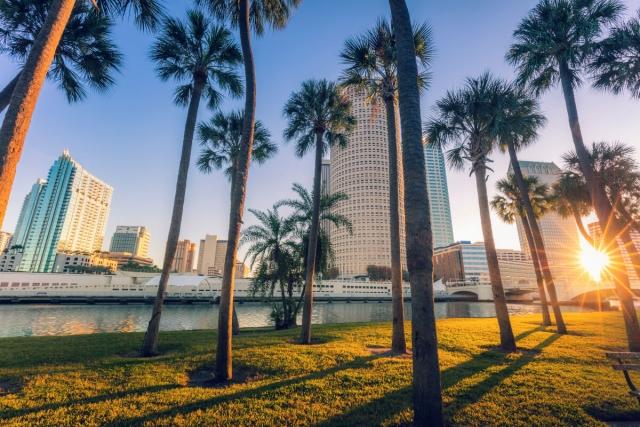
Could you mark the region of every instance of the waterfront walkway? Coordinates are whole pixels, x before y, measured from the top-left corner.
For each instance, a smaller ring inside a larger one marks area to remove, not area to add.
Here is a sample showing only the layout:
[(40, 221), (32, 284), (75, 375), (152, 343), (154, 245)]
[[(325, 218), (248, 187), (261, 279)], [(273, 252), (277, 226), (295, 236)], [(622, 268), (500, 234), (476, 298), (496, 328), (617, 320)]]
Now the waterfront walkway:
[[(304, 347), (292, 342), (299, 331), (275, 332), (262, 330), (244, 331), (236, 341), (236, 367), (243, 382), (222, 388), (202, 387), (207, 368), (213, 360), (214, 333), (210, 331), (171, 332), (161, 334), (161, 356), (148, 361), (135, 356), (142, 334), (101, 334), (80, 336), (0, 339), (0, 425), (45, 425), (190, 425), (195, 424), (218, 425), (356, 425), (401, 424), (410, 422), (410, 358), (387, 357), (381, 349), (389, 345), (390, 328), (388, 324), (317, 325), (314, 330), (319, 343)], [(629, 396), (621, 373), (613, 372), (603, 353), (609, 350), (624, 350), (625, 339), (620, 312), (601, 313), (569, 313), (565, 316), (572, 334), (560, 336), (538, 327), (539, 315), (512, 316), (521, 352), (508, 356), (494, 350), (498, 337), (495, 319), (446, 319), (438, 322), (446, 415), (450, 423), (461, 425), (601, 425), (603, 421), (639, 420), (638, 401)]]

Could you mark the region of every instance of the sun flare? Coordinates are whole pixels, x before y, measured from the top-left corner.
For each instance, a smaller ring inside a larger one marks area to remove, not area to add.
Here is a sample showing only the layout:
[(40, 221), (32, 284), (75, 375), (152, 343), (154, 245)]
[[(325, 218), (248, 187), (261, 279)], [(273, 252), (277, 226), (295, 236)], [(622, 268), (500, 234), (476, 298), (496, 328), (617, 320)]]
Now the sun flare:
[(584, 245), (580, 255), (580, 259), (583, 267), (595, 282), (600, 282), (603, 271), (607, 266), (609, 262), (609, 258), (607, 254), (594, 248), (589, 245)]

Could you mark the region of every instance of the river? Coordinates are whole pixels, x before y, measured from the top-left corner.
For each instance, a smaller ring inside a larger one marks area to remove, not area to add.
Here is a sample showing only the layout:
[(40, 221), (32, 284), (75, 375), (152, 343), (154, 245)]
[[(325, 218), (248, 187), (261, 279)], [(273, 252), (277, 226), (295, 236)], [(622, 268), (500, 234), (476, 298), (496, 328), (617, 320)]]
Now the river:
[[(145, 330), (151, 311), (151, 305), (28, 305), (0, 305), (0, 337), (69, 335), (111, 332), (137, 332)], [(391, 319), (391, 304), (387, 302), (349, 303), (319, 303), (315, 305), (312, 319), (315, 324), (387, 321)], [(164, 309), (161, 324), (161, 330), (182, 330), (209, 329), (217, 327), (218, 305), (167, 305)], [(437, 318), (466, 318), (495, 316), (493, 303), (477, 302), (437, 302), (435, 306)], [(246, 303), (237, 305), (240, 327), (261, 327), (273, 325), (270, 319), (270, 304)], [(509, 312), (514, 315), (540, 312), (540, 307), (536, 305), (509, 304)], [(588, 309), (572, 306), (563, 307), (563, 311), (583, 311)], [(410, 304), (405, 304), (406, 317), (410, 317), (411, 311)]]

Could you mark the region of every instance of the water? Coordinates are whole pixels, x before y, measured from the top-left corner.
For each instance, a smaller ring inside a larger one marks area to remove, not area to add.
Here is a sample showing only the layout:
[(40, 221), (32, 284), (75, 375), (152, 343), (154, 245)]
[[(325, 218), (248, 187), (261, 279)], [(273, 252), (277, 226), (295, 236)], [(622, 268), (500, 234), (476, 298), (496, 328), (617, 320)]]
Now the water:
[[(21, 336), (41, 336), (87, 334), (107, 332), (137, 332), (145, 330), (151, 313), (151, 305), (42, 305), (0, 305), (0, 337)], [(315, 305), (312, 319), (315, 324), (387, 321), (391, 319), (391, 304), (387, 302), (356, 303), (319, 303)], [(169, 305), (164, 308), (161, 323), (161, 330), (182, 330), (209, 329), (217, 327), (218, 305)], [(495, 316), (493, 303), (475, 302), (440, 302), (435, 304), (437, 318), (452, 318), (491, 317)], [(240, 327), (263, 327), (272, 325), (270, 318), (271, 304), (247, 303), (237, 305)], [(526, 305), (514, 304), (509, 306), (510, 313), (515, 314), (535, 313), (541, 311), (538, 305)], [(573, 307), (563, 307), (563, 311), (583, 311), (588, 309)], [(411, 311), (410, 304), (405, 304), (405, 315), (410, 317)]]

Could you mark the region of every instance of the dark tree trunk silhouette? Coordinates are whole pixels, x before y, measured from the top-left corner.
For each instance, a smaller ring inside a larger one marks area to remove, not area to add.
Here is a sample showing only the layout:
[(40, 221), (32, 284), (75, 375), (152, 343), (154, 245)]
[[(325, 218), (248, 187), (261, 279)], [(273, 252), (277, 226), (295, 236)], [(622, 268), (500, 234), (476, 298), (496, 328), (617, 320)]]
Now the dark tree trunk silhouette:
[(318, 243), (321, 189), (321, 173), (323, 150), (323, 141), (324, 131), (316, 131), (316, 146), (314, 170), (313, 201), (313, 207), (306, 261), (304, 301), (302, 321), (301, 342), (305, 344), (311, 344), (311, 326), (313, 303), (313, 294), (316, 260), (316, 256)]
[(404, 197), (407, 264), (412, 295), (412, 373), (414, 426), (440, 426), (444, 425), (434, 304), (433, 281), (433, 240), (430, 217), (429, 200), (426, 184), (426, 173), (421, 124), (420, 97), (413, 31), (408, 9), (404, 0), (389, 0), (392, 19), (392, 27), (396, 42), (399, 104), (401, 126), (405, 192)]
[(406, 353), (406, 343), (404, 329), (404, 315), (402, 281), (403, 283), (400, 245), (399, 181), (399, 159), (398, 159), (400, 140), (397, 118), (396, 102), (395, 96), (386, 96), (385, 103), (388, 138), (389, 182), (389, 201), (390, 215), (389, 220), (390, 230), (391, 264), (392, 298), (392, 339), (391, 352), (398, 354)]
[(551, 326), (551, 321), (544, 284), (543, 274), (540, 265), (529, 220), (525, 215), (521, 215), (521, 219), (529, 248), (535, 273), (538, 290), (540, 298), (542, 317), (543, 318), (542, 325), (545, 326)]
[[(581, 131), (573, 87), (571, 83), (569, 65), (563, 60), (559, 60), (559, 66), (560, 78), (572, 137), (582, 173), (587, 183), (593, 207), (596, 213), (602, 232), (604, 243), (609, 248), (609, 255), (612, 265), (625, 265), (617, 242), (617, 238), (620, 231), (614, 216), (613, 208), (607, 198), (602, 185), (594, 174), (591, 157), (584, 143)], [(625, 268), (618, 268), (611, 272), (615, 275), (614, 281), (617, 294), (620, 300), (627, 335), (629, 350), (635, 352), (640, 351), (640, 327), (633, 301), (634, 294), (631, 289), (628, 275)], [(626, 233), (621, 233), (624, 235), (621, 243), (626, 244)]]
[(566, 334), (567, 330), (558, 301), (555, 285), (549, 264), (543, 238), (528, 193), (515, 148), (513, 143), (508, 143), (508, 149), (515, 179), (518, 187), (520, 199), (524, 207), (530, 225), (537, 256), (548, 292), (550, 301), (556, 322), (557, 331), (561, 334)]
[[(237, 310), (234, 302), (232, 309), (232, 335), (237, 335), (240, 333), (240, 329), (239, 320), (237, 314)], [(232, 207), (233, 199), (233, 194), (235, 194), (235, 189), (236, 183), (235, 184), (237, 164), (235, 160), (231, 170), (231, 173), (230, 204)]]
[(0, 113), (2, 113), (8, 106), (10, 102), (12, 94), (17, 84), (18, 80), (20, 76), (19, 72), (0, 92)]
[(184, 131), (181, 155), (174, 199), (171, 221), (166, 244), (162, 271), (150, 321), (145, 334), (141, 351), (142, 356), (148, 357), (157, 354), (160, 321), (167, 287), (180, 233), (191, 155), (193, 140), (196, 124), (198, 111), (204, 85), (203, 77), (195, 81), (192, 95), (190, 101)]
[(255, 68), (251, 44), (251, 40), (249, 16), (249, 0), (239, 0), (239, 15), (238, 22), (245, 73), (245, 102), (242, 137), (240, 151), (238, 158), (238, 169), (235, 174), (236, 183), (231, 201), (227, 249), (225, 257), (224, 271), (221, 292), (218, 328), (215, 374), (217, 381), (229, 381), (233, 378), (232, 369), (232, 332), (235, 276), (235, 267), (243, 216), (247, 182), (251, 158), (254, 135), (256, 95)]
[(497, 257), (497, 253), (494, 242), (488, 200), (486, 184), (486, 167), (483, 165), (474, 166), (482, 230), (487, 260), (497, 320), (499, 325), (500, 335), (500, 348), (506, 352), (516, 352), (516, 344), (511, 325)]
[(0, 129), (0, 228), (3, 222), (17, 168), (36, 104), (42, 87), (63, 33), (68, 22), (75, 4), (75, 0), (53, 0), (49, 6), (47, 17), (38, 35), (34, 41), (18, 80), (10, 98), (10, 103)]

